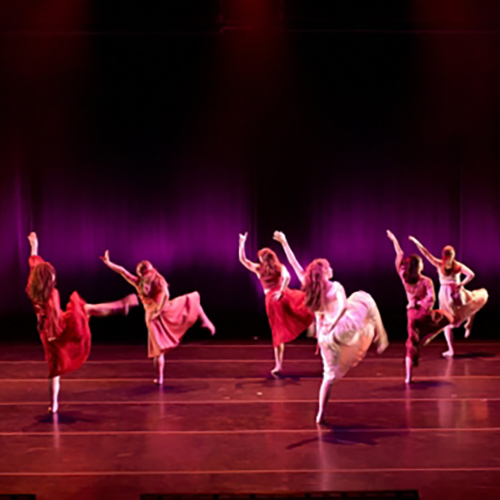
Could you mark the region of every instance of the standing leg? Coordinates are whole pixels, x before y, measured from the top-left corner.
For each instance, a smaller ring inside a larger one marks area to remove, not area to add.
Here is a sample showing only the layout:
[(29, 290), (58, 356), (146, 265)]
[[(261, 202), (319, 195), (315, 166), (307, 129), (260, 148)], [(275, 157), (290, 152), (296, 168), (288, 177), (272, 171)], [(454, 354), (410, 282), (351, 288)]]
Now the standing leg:
[(206, 328), (210, 331), (211, 335), (215, 335), (216, 330), (214, 325), (208, 317), (200, 304), (199, 309), (199, 319), (201, 322), (201, 327)]
[(333, 386), (334, 379), (330, 377), (324, 377), (320, 388), (319, 397), (319, 403), (318, 412), (316, 418), (316, 423), (320, 424), (320, 423), (324, 422), (324, 418), (325, 408), (330, 396), (331, 390), (332, 384)]
[(274, 346), (275, 366), (271, 372), (273, 375), (277, 375), (281, 372), (282, 368), (283, 361), (284, 355), (284, 351), (285, 347), (284, 343), (282, 343), (275, 347)]
[(53, 413), (57, 413), (58, 409), (58, 398), (60, 387), (60, 375), (55, 377), (49, 378), (49, 393), (51, 404), (49, 408), (49, 412)]
[(154, 358), (154, 365), (156, 369), (157, 373), (157, 378), (153, 380), (156, 385), (163, 385), (164, 377), (164, 368), (165, 362), (164, 353), (163, 353), (158, 356)]
[(454, 355), (453, 338), (453, 328), (452, 326), (448, 326), (444, 329), (444, 333), (446, 341), (448, 346), (448, 350), (447, 351), (442, 353), (442, 356), (447, 357), (453, 357)]
[(413, 362), (411, 357), (407, 356), (405, 358), (406, 375), (405, 382), (406, 384), (410, 384), (412, 381), (412, 376)]
[(115, 314), (119, 314), (121, 313), (127, 315), (130, 307), (138, 306), (138, 298), (136, 294), (131, 294), (118, 301), (104, 303), (94, 304), (85, 304), (85, 309), (86, 313), (90, 316), (94, 316), (103, 317)]

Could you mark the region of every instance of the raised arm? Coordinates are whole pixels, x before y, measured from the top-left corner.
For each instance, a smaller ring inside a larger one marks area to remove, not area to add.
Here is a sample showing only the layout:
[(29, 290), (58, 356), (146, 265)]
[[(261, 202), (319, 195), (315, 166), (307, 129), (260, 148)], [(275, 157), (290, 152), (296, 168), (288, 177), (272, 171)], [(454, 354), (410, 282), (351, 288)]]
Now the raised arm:
[(248, 234), (246, 231), (244, 234), (239, 234), (239, 260), (247, 269), (256, 274), (258, 274), (258, 264), (253, 262), (246, 258), (245, 245)]
[(441, 267), (441, 259), (439, 259), (432, 255), (415, 237), (411, 236), (409, 236), (409, 240), (413, 242), (417, 247), (422, 254), (431, 264), (437, 268)]
[(296, 258), (287, 241), (286, 237), (284, 233), (279, 231), (274, 231), (273, 239), (281, 243), (283, 247), (285, 253), (290, 264), (294, 270), (301, 284), (303, 284), (305, 279), (305, 274), (304, 270)]
[(393, 233), (389, 230), (386, 231), (388, 238), (392, 241), (396, 253), (395, 264), (396, 269), (399, 273), (401, 265), (404, 255), (404, 253), (397, 239)]
[(136, 288), (139, 280), (139, 278), (132, 274), (123, 267), (116, 264), (111, 261), (109, 257), (109, 250), (106, 250), (103, 256), (100, 257), (103, 262), (112, 270), (116, 272), (122, 276), (128, 282)]
[(28, 238), (30, 245), (30, 256), (38, 256), (38, 240), (37, 236), (35, 232), (31, 232), (28, 236)]
[(475, 276), (474, 272), (469, 268), (463, 264), (462, 264), (458, 262), (457, 263), (460, 267), (460, 272), (465, 275), (465, 277), (459, 284), (459, 286), (464, 286), (472, 280)]

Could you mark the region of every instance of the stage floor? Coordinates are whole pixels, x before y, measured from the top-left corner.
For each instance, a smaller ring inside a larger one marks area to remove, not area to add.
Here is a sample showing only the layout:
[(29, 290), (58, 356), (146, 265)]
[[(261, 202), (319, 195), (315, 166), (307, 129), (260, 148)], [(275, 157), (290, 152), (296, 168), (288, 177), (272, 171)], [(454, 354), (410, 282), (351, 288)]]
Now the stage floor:
[(301, 341), (286, 347), (284, 376), (276, 380), (268, 374), (273, 365), (271, 345), (222, 343), (215, 341), (183, 345), (167, 356), (165, 385), (161, 388), (153, 386), (154, 370), (143, 346), (94, 346), (90, 359), (80, 370), (62, 379), (59, 415), (47, 414), (47, 370), (40, 345), (0, 345), (0, 493), (35, 493), (38, 500), (68, 500), (111, 499), (138, 500), (141, 493), (227, 493), (417, 489), (422, 500), (500, 498), (500, 343), (458, 342), (457, 357), (448, 361), (440, 357), (445, 345), (438, 341), (424, 349), (420, 367), (415, 370), (415, 383), (408, 387), (404, 384), (404, 344), (392, 344), (382, 357), (371, 354), (333, 388), (325, 426), (318, 428), (314, 422), (322, 364), (312, 341)]

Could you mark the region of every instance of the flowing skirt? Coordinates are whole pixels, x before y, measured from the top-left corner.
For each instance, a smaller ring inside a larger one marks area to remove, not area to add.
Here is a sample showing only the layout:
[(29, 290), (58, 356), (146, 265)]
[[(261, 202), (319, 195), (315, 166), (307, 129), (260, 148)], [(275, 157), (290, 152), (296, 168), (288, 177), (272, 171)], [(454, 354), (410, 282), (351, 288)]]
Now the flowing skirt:
[(49, 367), (49, 378), (64, 375), (78, 369), (86, 360), (90, 354), (91, 344), (91, 334), (89, 326), (89, 318), (85, 311), (85, 302), (77, 292), (73, 292), (67, 305), (66, 310), (63, 315), (63, 321), (64, 327), (61, 333), (53, 341), (48, 341), (45, 335), (40, 335)]
[(188, 329), (195, 324), (199, 317), (200, 311), (200, 296), (198, 292), (193, 292), (167, 301), (160, 314), (157, 318), (151, 320), (151, 316), (156, 307), (155, 304), (148, 305), (144, 304), (146, 311), (146, 323), (148, 330), (148, 357), (156, 357), (167, 351), (172, 349), (177, 346)]
[(452, 285), (441, 285), (439, 292), (439, 301), (440, 309), (453, 315), (453, 328), (458, 327), (481, 309), (486, 303), (488, 299), (488, 294), (487, 290), (483, 288), (471, 291), (467, 290), (462, 287), (459, 291)]
[(279, 300), (274, 300), (273, 295), (278, 289), (273, 289), (267, 293), (265, 298), (266, 310), (272, 334), (273, 342), (273, 346), (276, 347), (281, 344), (289, 342), (295, 339), (313, 323), (314, 319), (314, 314), (307, 309), (304, 304), (304, 292), (298, 290), (286, 288)]

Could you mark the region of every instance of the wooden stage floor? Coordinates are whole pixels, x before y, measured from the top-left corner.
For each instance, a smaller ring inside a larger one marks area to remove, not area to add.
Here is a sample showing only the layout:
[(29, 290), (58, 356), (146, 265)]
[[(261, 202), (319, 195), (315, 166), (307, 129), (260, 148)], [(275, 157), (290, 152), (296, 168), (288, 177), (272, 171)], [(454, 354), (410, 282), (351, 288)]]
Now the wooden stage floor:
[(141, 493), (229, 493), (416, 489), (422, 500), (500, 498), (500, 344), (473, 341), (457, 343), (458, 357), (449, 361), (439, 356), (445, 345), (438, 341), (425, 349), (412, 387), (404, 385), (404, 345), (394, 343), (381, 358), (372, 353), (333, 388), (326, 426), (318, 428), (314, 422), (322, 365), (313, 343), (305, 340), (286, 347), (284, 377), (275, 380), (268, 374), (273, 365), (271, 345), (210, 342), (183, 345), (169, 355), (166, 366), (166, 383), (161, 389), (152, 384), (153, 370), (142, 346), (94, 346), (91, 357), (80, 370), (62, 379), (60, 413), (56, 416), (47, 415), (47, 371), (40, 345), (0, 345), (0, 494), (35, 493), (38, 500), (139, 499)]

